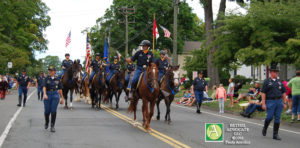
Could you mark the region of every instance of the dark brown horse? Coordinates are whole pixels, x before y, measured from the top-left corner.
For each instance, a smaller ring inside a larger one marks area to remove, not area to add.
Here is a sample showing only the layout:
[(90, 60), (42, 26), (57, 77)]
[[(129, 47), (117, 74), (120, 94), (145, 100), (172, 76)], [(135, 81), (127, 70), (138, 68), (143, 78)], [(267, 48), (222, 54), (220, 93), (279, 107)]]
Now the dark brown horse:
[(102, 68), (102, 66), (100, 69), (95, 75), (91, 83), (92, 83), (92, 86), (90, 90), (90, 93), (92, 101), (92, 108), (94, 108), (96, 104), (96, 107), (97, 109), (101, 109), (101, 102), (102, 98), (107, 96), (107, 91), (105, 86), (106, 72), (106, 68)]
[(65, 104), (64, 108), (67, 109), (68, 109), (68, 101), (67, 103), (68, 97), (68, 93), (70, 90), (70, 108), (72, 111), (73, 107), (72, 103), (73, 101), (73, 94), (74, 90), (77, 86), (77, 82), (80, 81), (80, 68), (81, 68), (80, 64), (80, 60), (75, 60), (71, 67), (68, 69), (67, 69), (62, 78), (62, 83), (63, 87), (62, 92), (63, 90), (63, 96), (65, 100)]
[[(143, 124), (144, 128), (148, 131), (150, 130), (150, 122), (154, 112), (154, 108), (159, 94), (158, 73), (158, 68), (157, 64), (153, 63), (150, 63), (146, 70), (141, 74), (143, 75), (141, 79), (140, 85), (138, 86), (137, 90), (134, 94), (134, 98), (130, 103), (128, 110), (130, 112), (134, 112), (134, 121), (136, 121), (136, 113), (137, 105), (139, 98), (142, 98), (142, 103), (143, 101), (142, 108), (143, 120)], [(148, 108), (149, 104), (150, 102), (150, 113)]]
[(121, 70), (118, 70), (118, 71), (111, 79), (109, 83), (108, 90), (108, 95), (110, 100), (110, 104), (112, 107), (112, 99), (114, 95), (116, 99), (116, 109), (120, 108), (119, 107), (119, 99), (123, 89), (125, 88), (125, 71)]
[(165, 122), (166, 120), (169, 124), (171, 123), (170, 112), (170, 108), (171, 104), (173, 101), (177, 90), (176, 90), (179, 85), (180, 79), (179, 67), (181, 66), (170, 66), (165, 75), (162, 79), (161, 81), (160, 92), (157, 102), (157, 120), (160, 120), (160, 110), (159, 105), (161, 100), (164, 99), (165, 101), (166, 109)]

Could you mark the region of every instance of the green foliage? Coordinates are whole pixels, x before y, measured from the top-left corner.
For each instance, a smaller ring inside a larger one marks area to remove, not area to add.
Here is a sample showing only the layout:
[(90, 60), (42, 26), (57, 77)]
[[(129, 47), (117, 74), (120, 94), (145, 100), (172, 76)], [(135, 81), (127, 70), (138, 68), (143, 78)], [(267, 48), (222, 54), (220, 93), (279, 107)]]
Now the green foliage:
[(245, 77), (246, 76), (236, 75), (233, 80), (235, 83), (239, 83), (238, 82), (243, 84), (248, 83), (249, 83), (253, 80)]
[[(206, 57), (207, 59), (207, 50), (203, 48), (199, 49), (201, 50), (196, 50), (191, 52), (191, 54), (194, 56), (186, 56), (185, 59), (185, 63), (183, 67), (183, 69), (187, 71), (187, 76), (191, 81), (192, 79), (192, 72), (200, 70), (205, 71), (207, 70), (206, 61), (207, 63)], [(204, 73), (205, 78), (206, 77), (206, 73)]]
[[(109, 9), (107, 9), (105, 15), (97, 19), (97, 24), (90, 29), (93, 48), (96, 52), (103, 53), (104, 47), (105, 37), (108, 37), (110, 34), (110, 52), (112, 49), (119, 50), (124, 56), (125, 46), (125, 24), (119, 22), (119, 21), (124, 22), (124, 16), (120, 13), (119, 13), (118, 9), (126, 6), (129, 8), (133, 7), (137, 10), (135, 14), (129, 15), (128, 20), (131, 21), (135, 20), (134, 24), (128, 24), (129, 48), (129, 55), (131, 55), (132, 49), (136, 49), (138, 45), (142, 40), (147, 39), (152, 41), (153, 14), (156, 13), (156, 23), (160, 32), (160, 36), (157, 41), (155, 46), (155, 50), (159, 49), (161, 50), (165, 48), (172, 50), (172, 40), (164, 37), (163, 30), (158, 26), (161, 25), (168, 29), (172, 34), (173, 26), (173, 0), (134, 0), (114, 0), (113, 3)], [(187, 2), (182, 2), (179, 6), (180, 12), (178, 15), (178, 53), (181, 53), (183, 50), (183, 45), (185, 40), (199, 40), (203, 38), (204, 32), (204, 26), (200, 19), (192, 12), (192, 8), (188, 6)]]
[[(300, 5), (299, 1), (283, 3), (273, 2), (268, 2), (262, 3), (253, 1), (246, 15), (234, 14), (227, 16), (224, 22), (225, 25), (217, 30), (217, 34), (215, 44), (219, 44), (220, 46), (219, 50), (215, 54), (215, 61), (218, 65), (223, 66), (229, 69), (233, 69), (242, 64), (251, 65), (269, 64), (272, 62), (292, 64), (298, 61), (300, 54), (299, 46), (296, 44), (300, 41), (297, 37), (297, 28), (299, 31), (300, 25), (300, 13), (299, 9)], [(230, 63), (230, 64), (223, 64), (225, 63)], [(225, 66), (229, 65), (229, 67)]]
[(47, 56), (43, 59), (40, 60), (44, 61), (43, 66), (43, 68), (44, 66), (43, 71), (47, 72), (45, 71), (49, 71), (47, 69), (51, 66), (55, 67), (57, 71), (60, 71), (61, 69), (61, 62), (58, 56), (51, 56), (49, 55)]
[[(17, 70), (26, 66), (34, 63), (34, 51), (43, 51), (47, 50), (47, 41), (43, 35), (43, 31), (45, 31), (46, 27), (50, 25), (50, 18), (47, 14), (49, 8), (40, 0), (5, 0), (0, 2), (0, 51), (1, 63), (13, 62), (13, 68), (9, 71), (12, 73), (16, 72)], [(5, 72), (6, 64), (0, 66), (0, 72)]]

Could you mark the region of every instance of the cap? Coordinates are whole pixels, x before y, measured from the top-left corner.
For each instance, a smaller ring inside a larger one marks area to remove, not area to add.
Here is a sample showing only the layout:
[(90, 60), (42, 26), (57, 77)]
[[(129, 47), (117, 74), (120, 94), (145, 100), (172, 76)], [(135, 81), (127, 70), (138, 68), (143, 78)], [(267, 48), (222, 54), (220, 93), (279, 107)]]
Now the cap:
[(100, 53), (96, 53), (95, 56), (100, 56)]
[(26, 69), (24, 68), (23, 67), (22, 72), (26, 72)]
[(144, 46), (145, 45), (149, 47), (151, 46), (151, 42), (148, 40), (143, 40), (140, 44), (140, 46)]
[(203, 74), (203, 72), (204, 71), (200, 70), (199, 69), (198, 74)]
[(279, 69), (277, 65), (277, 63), (271, 63), (270, 70), (271, 71), (277, 71), (278, 73)]

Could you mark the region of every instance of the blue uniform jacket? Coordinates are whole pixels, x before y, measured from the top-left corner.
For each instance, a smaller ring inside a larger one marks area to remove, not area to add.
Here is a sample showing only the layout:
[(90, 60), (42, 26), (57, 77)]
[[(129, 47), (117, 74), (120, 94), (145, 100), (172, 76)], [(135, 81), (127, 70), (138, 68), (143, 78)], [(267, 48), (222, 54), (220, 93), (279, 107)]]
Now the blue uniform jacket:
[(137, 59), (137, 66), (143, 67), (143, 65), (144, 65), (148, 66), (149, 62), (153, 62), (153, 57), (154, 57), (152, 53), (153, 52), (148, 51), (146, 54), (141, 50), (137, 52), (136, 52), (132, 58), (131, 59), (132, 61), (136, 61)]
[(68, 60), (67, 62), (66, 58), (64, 61), (63, 59), (62, 66), (64, 66), (66, 70), (67, 69), (70, 67), (72, 67), (70, 66), (74, 63), (73, 62), (72, 60)]

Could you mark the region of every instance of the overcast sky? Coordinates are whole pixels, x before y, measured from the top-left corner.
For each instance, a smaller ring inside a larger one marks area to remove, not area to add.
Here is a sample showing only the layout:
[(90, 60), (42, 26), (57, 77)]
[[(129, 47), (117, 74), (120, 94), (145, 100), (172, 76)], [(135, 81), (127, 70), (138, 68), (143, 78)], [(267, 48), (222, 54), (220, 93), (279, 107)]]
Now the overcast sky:
[[(48, 50), (44, 53), (36, 52), (36, 58), (42, 58), (48, 55), (54, 55), (58, 56), (61, 60), (64, 58), (64, 54), (67, 52), (71, 54), (71, 59), (79, 59), (83, 60), (85, 55), (86, 41), (86, 35), (81, 33), (81, 31), (88, 27), (91, 27), (96, 24), (96, 19), (104, 15), (106, 9), (109, 8), (113, 0), (43, 0), (50, 9), (49, 14), (51, 18), (51, 25), (46, 29), (45, 36), (49, 42), (48, 46)], [(193, 12), (197, 14), (197, 16), (203, 20), (204, 16), (204, 11), (198, 0), (186, 0), (193, 9)], [(231, 10), (240, 11), (244, 12), (238, 7), (236, 3), (232, 2), (227, 2), (227, 11), (233, 11)], [(218, 10), (220, 0), (213, 0), (213, 11), (215, 15)], [(71, 29), (71, 42), (67, 49), (65, 48), (65, 44), (67, 36)]]

